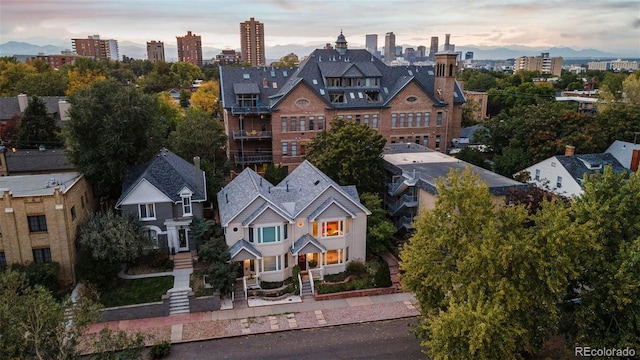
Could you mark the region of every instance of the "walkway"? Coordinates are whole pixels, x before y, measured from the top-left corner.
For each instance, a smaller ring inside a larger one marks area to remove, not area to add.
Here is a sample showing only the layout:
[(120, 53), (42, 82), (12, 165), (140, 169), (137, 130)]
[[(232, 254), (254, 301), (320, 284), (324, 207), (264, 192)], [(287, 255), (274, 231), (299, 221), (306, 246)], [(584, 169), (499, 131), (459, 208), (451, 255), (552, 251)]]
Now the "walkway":
[(139, 331), (154, 337), (148, 342), (151, 344), (164, 340), (176, 343), (255, 334), (322, 327), (419, 316), (415, 297), (410, 293), (396, 293), (393, 294), (321, 301), (316, 301), (312, 298), (305, 298), (303, 302), (299, 303), (255, 307), (237, 306), (233, 309), (210, 312), (180, 314), (172, 316), (94, 324), (89, 331), (96, 332), (105, 327), (133, 332)]

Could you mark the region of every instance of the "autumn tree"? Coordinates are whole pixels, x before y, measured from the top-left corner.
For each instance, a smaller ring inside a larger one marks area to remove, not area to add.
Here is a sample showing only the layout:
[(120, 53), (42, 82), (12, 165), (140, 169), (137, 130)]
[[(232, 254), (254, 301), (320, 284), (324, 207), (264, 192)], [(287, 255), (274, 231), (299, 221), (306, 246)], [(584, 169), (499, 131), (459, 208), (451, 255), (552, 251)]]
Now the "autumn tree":
[(19, 62), (14, 57), (2, 57), (0, 60), (0, 96), (14, 96), (18, 95), (16, 88), (17, 84), (26, 77), (37, 73), (37, 70), (33, 66)]
[(202, 83), (201, 85), (190, 97), (191, 106), (202, 110), (207, 113), (215, 115), (219, 115), (221, 112), (219, 100), (220, 98), (220, 87), (218, 81), (212, 80)]
[(294, 53), (290, 53), (280, 58), (279, 60), (280, 61), (272, 62), (270, 66), (275, 67), (297, 67), (299, 63), (299, 61), (298, 56)]
[(16, 92), (27, 94), (31, 96), (64, 96), (65, 92), (68, 87), (68, 82), (67, 73), (63, 71), (56, 71), (52, 70), (43, 72), (31, 74), (26, 76), (15, 85)]
[(55, 122), (54, 117), (48, 113), (46, 103), (38, 97), (34, 96), (30, 100), (17, 126), (16, 141), (16, 146), (20, 148), (36, 148), (40, 145), (44, 145), (48, 147), (59, 147), (61, 143), (59, 135), (59, 129)]
[(198, 109), (188, 109), (185, 114), (184, 118), (179, 122), (175, 131), (171, 133), (169, 141), (172, 151), (182, 158), (191, 159), (196, 156), (201, 157), (201, 168), (205, 171), (207, 184), (208, 198), (213, 200), (218, 192), (224, 184), (224, 180), (230, 169), (230, 165), (226, 153), (226, 144), (227, 138), (225, 134), (223, 123), (219, 120), (214, 118), (210, 114)]
[(204, 76), (201, 69), (197, 66), (190, 63), (184, 62), (176, 62), (171, 65), (171, 70), (176, 76), (178, 80), (179, 86), (189, 88), (192, 86), (194, 80), (199, 79), (203, 79)]
[(640, 274), (640, 205), (640, 178), (638, 173), (630, 174), (627, 180), (624, 174), (615, 174), (610, 167), (606, 167), (603, 173), (589, 176), (584, 183), (584, 193), (576, 199), (572, 206), (575, 218), (575, 224), (589, 226), (595, 233), (595, 245), (590, 248), (588, 252), (583, 252), (579, 258), (584, 270), (571, 289), (576, 290), (572, 297), (580, 301), (571, 317), (572, 325), (571, 332), (576, 343), (587, 344), (594, 348), (606, 347), (611, 348), (640, 348), (640, 288), (638, 284), (638, 274)]
[(86, 88), (97, 82), (101, 82), (107, 79), (107, 70), (104, 64), (89, 58), (79, 57), (75, 60), (73, 65), (68, 65), (63, 68), (67, 71), (68, 87), (66, 91), (66, 95), (71, 95), (81, 89)]
[(70, 148), (66, 153), (69, 161), (93, 183), (96, 196), (103, 202), (114, 204), (120, 194), (122, 180), (127, 167), (148, 161), (164, 144), (165, 124), (159, 121), (157, 99), (154, 95), (145, 95), (133, 88), (125, 87), (114, 81), (103, 81), (82, 89), (68, 98), (72, 105), (68, 113), (70, 118), (65, 125), (64, 132), (66, 143)]
[(320, 131), (307, 145), (307, 152), (306, 159), (332, 179), (342, 185), (355, 185), (360, 193), (365, 192), (381, 193), (383, 189), (383, 181), (372, 181), (372, 179), (383, 179), (385, 172), (383, 164), (382, 153), (387, 140), (380, 133), (364, 124), (359, 124), (354, 121), (336, 117), (332, 119), (330, 129)]
[(487, 185), (467, 168), (464, 172), (452, 171), (446, 179), (439, 179), (436, 183), (438, 198), (433, 210), (423, 212), (415, 221), (415, 232), (401, 251), (401, 278), (404, 286), (415, 293), (421, 308), (420, 322), (414, 329), (429, 357), (433, 359), (463, 358), (494, 359), (522, 358), (535, 353), (550, 336), (556, 334), (567, 287), (572, 279), (577, 277), (579, 269), (574, 261), (575, 255), (589, 247), (590, 231), (584, 226), (572, 226), (569, 208), (562, 202), (545, 202), (533, 219), (522, 206), (498, 206), (492, 201)]

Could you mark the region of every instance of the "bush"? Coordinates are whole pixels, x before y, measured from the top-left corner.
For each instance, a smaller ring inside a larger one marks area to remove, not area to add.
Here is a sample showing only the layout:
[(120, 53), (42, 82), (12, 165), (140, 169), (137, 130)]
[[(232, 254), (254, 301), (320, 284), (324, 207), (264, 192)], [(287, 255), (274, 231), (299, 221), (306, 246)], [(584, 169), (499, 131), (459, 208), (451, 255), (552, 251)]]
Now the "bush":
[(368, 273), (366, 265), (362, 262), (358, 261), (352, 261), (347, 265), (346, 272), (346, 276), (354, 275), (355, 276), (362, 276), (367, 274)]
[(260, 283), (260, 287), (263, 289), (274, 289), (282, 287), (284, 283), (283, 281), (269, 282), (265, 281), (261, 281)]
[(380, 288), (390, 287), (392, 284), (390, 271), (389, 266), (385, 263), (378, 263), (377, 269), (374, 274), (374, 286)]
[(169, 355), (171, 351), (171, 344), (167, 341), (163, 341), (161, 342), (153, 345), (150, 350), (150, 355), (152, 359), (160, 359), (165, 357)]
[(119, 264), (103, 260), (96, 260), (91, 257), (89, 252), (81, 250), (77, 254), (76, 273), (80, 279), (94, 284), (97, 288), (102, 289), (109, 288), (114, 283), (117, 278), (117, 274), (121, 269), (121, 265)]
[(365, 278), (363, 279), (356, 279), (343, 283), (330, 284), (324, 283), (319, 283), (316, 288), (318, 294), (325, 294), (332, 293), (349, 291), (366, 289), (371, 288), (371, 284), (369, 280)]
[(49, 263), (37, 263), (31, 262), (26, 265), (18, 264), (16, 263), (11, 266), (12, 270), (25, 273), (29, 284), (32, 288), (36, 285), (41, 285), (53, 293), (58, 292), (58, 277), (60, 270), (59, 264), (55, 262)]

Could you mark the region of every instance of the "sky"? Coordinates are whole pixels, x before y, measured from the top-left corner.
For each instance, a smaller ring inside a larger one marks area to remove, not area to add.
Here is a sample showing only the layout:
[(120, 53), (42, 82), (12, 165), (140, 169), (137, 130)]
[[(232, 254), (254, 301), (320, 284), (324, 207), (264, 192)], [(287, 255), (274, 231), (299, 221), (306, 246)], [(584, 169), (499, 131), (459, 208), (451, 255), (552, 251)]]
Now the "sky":
[(640, 0), (187, 0), (0, 0), (0, 43), (19, 41), (40, 45), (71, 46), (71, 38), (83, 38), (97, 34), (102, 39), (116, 39), (120, 43), (128, 41), (145, 45), (146, 41), (156, 40), (175, 45), (177, 36), (183, 36), (189, 31), (201, 36), (204, 47), (240, 49), (239, 23), (253, 17), (265, 25), (266, 57), (270, 58), (269, 50), (279, 45), (313, 46), (333, 42), (342, 30), (351, 48), (364, 48), (365, 34), (378, 34), (378, 48), (384, 46), (384, 33), (393, 32), (396, 36), (396, 44), (425, 45), (428, 49), (431, 36), (438, 36), (442, 46), (445, 34), (451, 34), (451, 42), (457, 46), (494, 47), (517, 45), (533, 47), (570, 47), (576, 50), (595, 49), (616, 54), (640, 54)]

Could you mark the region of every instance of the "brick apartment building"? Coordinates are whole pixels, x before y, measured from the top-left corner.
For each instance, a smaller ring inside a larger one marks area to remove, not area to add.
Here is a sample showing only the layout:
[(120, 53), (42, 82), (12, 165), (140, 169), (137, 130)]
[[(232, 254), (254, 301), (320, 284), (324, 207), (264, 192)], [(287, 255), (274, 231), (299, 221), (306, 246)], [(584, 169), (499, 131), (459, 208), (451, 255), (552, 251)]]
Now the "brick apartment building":
[(186, 35), (181, 37), (176, 37), (177, 41), (178, 61), (190, 63), (199, 67), (203, 67), (203, 60), (201, 36), (194, 34), (189, 30)]
[(341, 33), (332, 49), (316, 49), (298, 67), (284, 68), (262, 67), (220, 67), (221, 89), (225, 127), (227, 132), (229, 157), (237, 172), (248, 166), (261, 173), (270, 162), (287, 167), (290, 172), (304, 160), (306, 144), (317, 132), (329, 128), (332, 117), (341, 117), (359, 122), (379, 131), (390, 143), (413, 142), (446, 153), (452, 140), (460, 135), (462, 108), (465, 98), (455, 79), (457, 70), (456, 53), (451, 51), (437, 54), (435, 66), (388, 66), (365, 49), (348, 50), (346, 38)]

